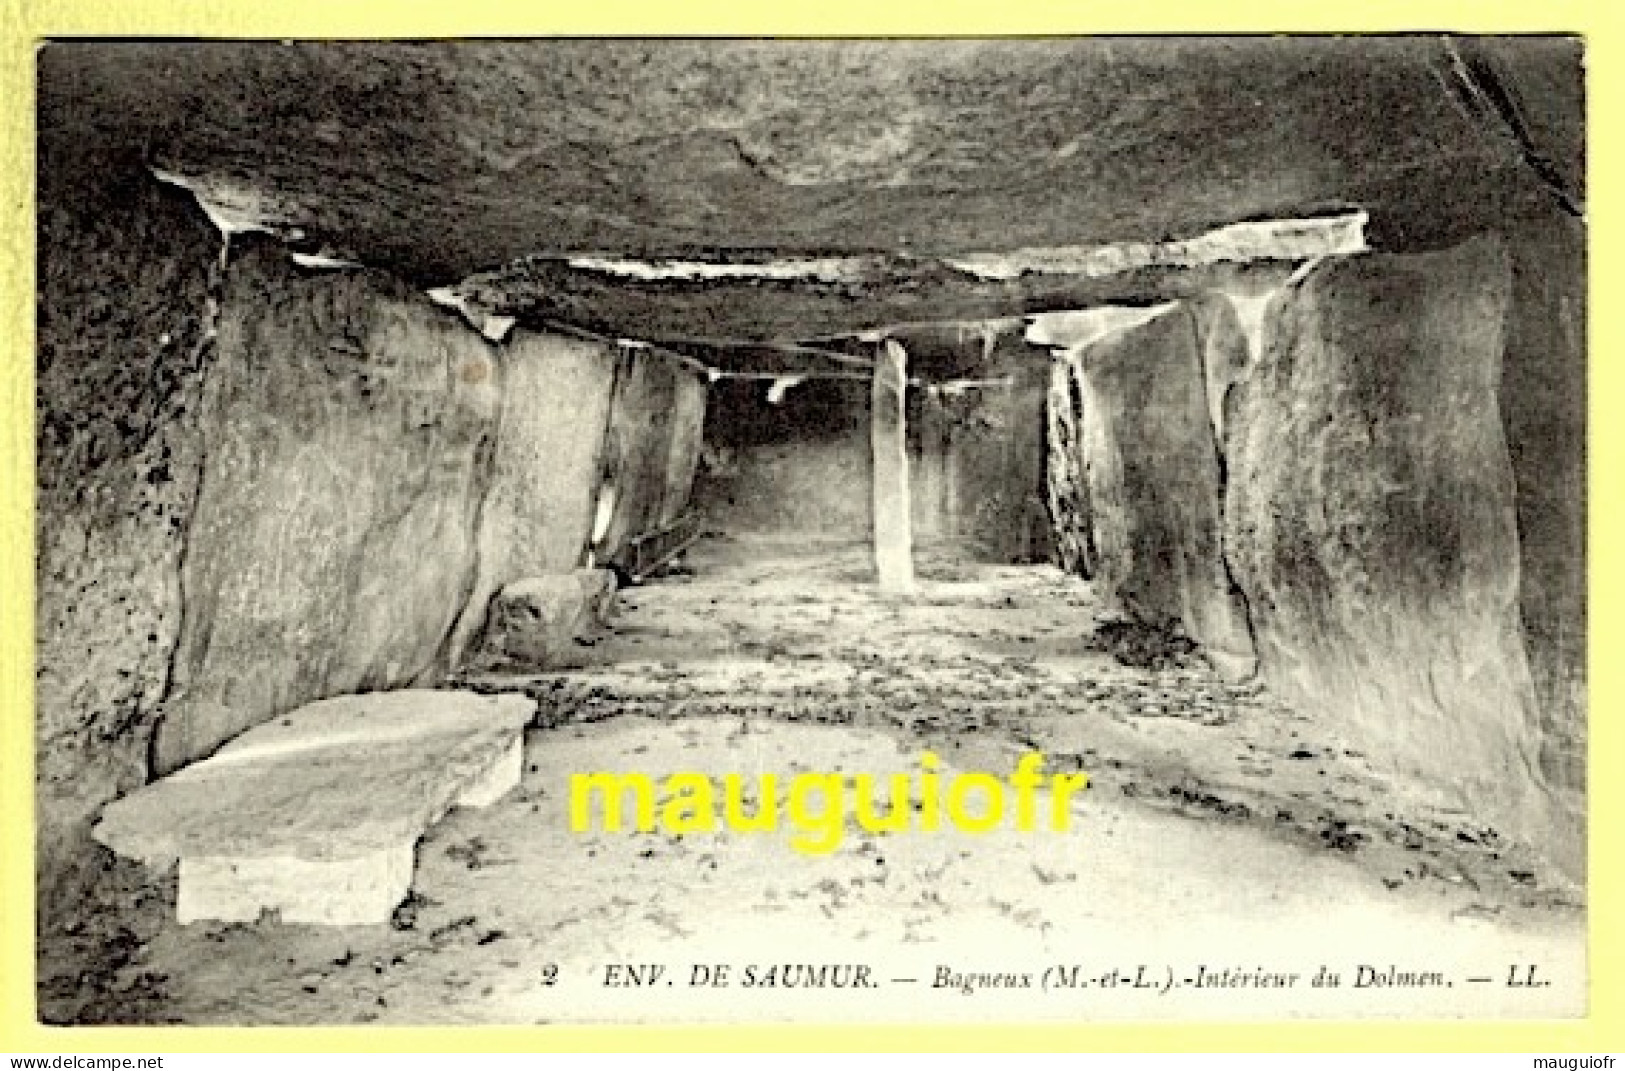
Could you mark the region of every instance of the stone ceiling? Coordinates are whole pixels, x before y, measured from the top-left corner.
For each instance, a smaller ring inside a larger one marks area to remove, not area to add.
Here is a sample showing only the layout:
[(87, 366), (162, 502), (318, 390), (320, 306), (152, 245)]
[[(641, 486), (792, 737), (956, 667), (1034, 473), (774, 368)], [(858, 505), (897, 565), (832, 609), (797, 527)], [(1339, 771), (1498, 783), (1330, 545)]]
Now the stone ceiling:
[[(1007, 315), (1117, 301), (1152, 302), (1246, 267), (1143, 264), (1100, 277), (1064, 270), (966, 272), (1010, 252), (1190, 238), (1223, 223), (1368, 211), (1373, 246), (1427, 248), (1494, 225), (1497, 217), (1556, 199), (1583, 203), (1583, 108), (1578, 44), (1566, 39), (1291, 38), (1250, 37), (848, 41), (584, 40), (322, 43), (56, 43), (40, 53), (41, 185), (84, 160), (89, 146), (123, 146), (242, 224), (266, 225), (300, 248), (388, 269), (427, 289), (464, 283), (492, 311), (640, 338), (798, 339), (869, 328), (888, 322)], [(604, 258), (756, 265), (760, 272), (726, 279), (638, 278), (602, 269)], [(774, 278), (770, 263), (783, 258), (858, 258), (855, 277)]]

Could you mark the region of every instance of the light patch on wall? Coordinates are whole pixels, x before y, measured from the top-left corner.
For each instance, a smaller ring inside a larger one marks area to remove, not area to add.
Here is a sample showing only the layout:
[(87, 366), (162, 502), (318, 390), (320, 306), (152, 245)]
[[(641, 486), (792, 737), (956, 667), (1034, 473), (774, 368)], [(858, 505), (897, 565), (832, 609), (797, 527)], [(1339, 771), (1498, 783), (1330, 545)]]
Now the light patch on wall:
[(1002, 337), (1024, 329), (1025, 321), (1019, 318), (991, 319), (958, 324), (956, 331), (957, 339), (960, 344), (970, 341), (980, 342), (984, 364), (991, 361), (995, 348)]
[(361, 267), (356, 262), (324, 255), (293, 252), (290, 258), (299, 266), (312, 269), (327, 270), (351, 269)]
[[(1011, 375), (985, 379), (971, 379), (951, 380), (924, 384), (933, 396), (956, 398), (975, 390), (1010, 387), (1015, 385), (1016, 380)], [(993, 423), (988, 426), (998, 426)], [(982, 419), (986, 422), (985, 414)], [(918, 382), (911, 379), (911, 383)]]
[(516, 318), (510, 316), (488, 315), (483, 318), (483, 322), (480, 328), (482, 334), (489, 340), (493, 342), (501, 342), (516, 323)]
[(1105, 306), (1083, 310), (1039, 314), (1032, 317), (1025, 334), (1026, 341), (1034, 345), (1066, 350), (1078, 349), (1106, 336), (1150, 321), (1174, 308), (1174, 302), (1145, 307)]
[(780, 405), (784, 400), (786, 392), (792, 387), (804, 382), (805, 376), (789, 376), (774, 379), (769, 387), (766, 400), (773, 405)]
[(1192, 267), (1223, 262), (1243, 262), (1262, 259), (1293, 260), (1359, 252), (1367, 249), (1364, 232), (1369, 216), (1362, 210), (1347, 215), (1323, 218), (1236, 223), (1220, 227), (1193, 238), (1162, 243), (1118, 243), (1090, 246), (1035, 247), (999, 253), (975, 254), (948, 260), (953, 267), (984, 279), (1009, 280), (1027, 273), (1102, 277), (1154, 266)]
[(1275, 292), (1257, 296), (1240, 295), (1226, 292), (1224, 296), (1229, 302), (1236, 313), (1247, 340), (1250, 362), (1255, 364), (1262, 358), (1264, 319), (1269, 303)]
[(1286, 281), (1286, 286), (1295, 286), (1305, 278), (1319, 263), (1321, 258), (1316, 257), (1298, 266)]
[(617, 500), (617, 492), (614, 484), (604, 484), (596, 501), (595, 513), (590, 542), (595, 549), (608, 534), (614, 515)]
[[(1024, 248), (1012, 251), (973, 253), (945, 260), (955, 269), (985, 280), (1010, 280), (1027, 273), (1102, 277), (1152, 266), (1192, 267), (1222, 262), (1243, 262), (1262, 259), (1293, 260), (1365, 251), (1364, 232), (1368, 214), (1360, 211), (1343, 216), (1230, 224), (1189, 239), (1158, 243), (1131, 242), (1090, 245)], [(889, 263), (875, 256), (834, 257), (786, 257), (735, 263), (670, 260), (641, 260), (602, 254), (583, 254), (567, 258), (570, 267), (646, 281), (694, 281), (755, 279), (794, 282), (848, 283), (884, 283)]]
[(697, 281), (723, 279), (762, 279), (782, 281), (849, 282), (863, 281), (873, 275), (878, 265), (876, 258), (857, 257), (783, 258), (744, 263), (725, 263), (664, 260), (646, 261), (597, 255), (582, 255), (568, 258), (570, 267), (648, 281)]

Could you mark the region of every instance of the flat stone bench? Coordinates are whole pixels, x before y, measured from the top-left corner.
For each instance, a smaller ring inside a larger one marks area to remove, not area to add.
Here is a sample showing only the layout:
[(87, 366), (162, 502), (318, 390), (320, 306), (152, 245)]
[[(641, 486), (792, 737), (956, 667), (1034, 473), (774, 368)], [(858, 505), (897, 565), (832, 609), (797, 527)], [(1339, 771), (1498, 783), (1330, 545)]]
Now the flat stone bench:
[(198, 920), (255, 921), (265, 909), (277, 911), (284, 922), (361, 926), (386, 922), (411, 888), (416, 841), (453, 806), (488, 806), (518, 784), (522, 770), (522, 731), (535, 712), (535, 702), (519, 696), (486, 697), (467, 692), (410, 690), (346, 696), (317, 702), (247, 731), (217, 752), (106, 806), (92, 833), (116, 853), (162, 870), (179, 861), (178, 919), (182, 924)]

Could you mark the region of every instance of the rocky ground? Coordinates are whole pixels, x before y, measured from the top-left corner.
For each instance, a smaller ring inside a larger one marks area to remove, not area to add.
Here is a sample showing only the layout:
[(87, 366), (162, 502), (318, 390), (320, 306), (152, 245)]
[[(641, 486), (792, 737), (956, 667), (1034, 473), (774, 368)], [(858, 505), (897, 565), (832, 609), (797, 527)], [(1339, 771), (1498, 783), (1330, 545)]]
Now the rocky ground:
[[(1582, 892), (1438, 794), (1394, 778), (1339, 742), (1335, 727), (1277, 703), (1258, 683), (1222, 681), (1187, 641), (1128, 626), (1102, 610), (1087, 583), (1050, 568), (973, 565), (947, 550), (920, 555), (918, 593), (904, 600), (872, 587), (866, 547), (715, 537), (696, 547), (676, 574), (625, 593), (613, 630), (579, 651), (578, 666), (535, 676), (483, 676), (458, 683), (486, 691), (523, 691), (541, 701), (522, 786), (488, 809), (456, 811), (421, 840), (413, 894), (387, 927), (174, 924), (170, 885), (111, 860), (101, 902), (77, 932), (42, 946), (41, 1017), (54, 1022), (312, 1023), (487, 1023), (716, 1019), (909, 1020), (1579, 1014), (1585, 998)], [(566, 812), (568, 776), (585, 770), (908, 773), (929, 750), (953, 770), (1007, 775), (1024, 752), (1042, 751), (1048, 770), (1089, 774), (1068, 832), (868, 833), (850, 822), (833, 854), (801, 855), (779, 834), (571, 833)], [(730, 965), (727, 986), (693, 985), (697, 968)], [(608, 985), (614, 965), (643, 965), (639, 986)], [(810, 989), (800, 964), (846, 965)], [(1310, 984), (1322, 968), (1341, 977), (1339, 988)], [(1298, 978), (1274, 987), (1257, 972)]]

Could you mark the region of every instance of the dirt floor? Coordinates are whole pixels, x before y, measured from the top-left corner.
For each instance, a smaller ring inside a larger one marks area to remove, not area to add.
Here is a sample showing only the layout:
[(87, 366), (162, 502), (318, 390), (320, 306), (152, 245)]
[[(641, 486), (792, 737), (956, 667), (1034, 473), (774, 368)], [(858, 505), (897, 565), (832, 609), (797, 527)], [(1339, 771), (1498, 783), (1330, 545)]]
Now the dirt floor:
[[(41, 1017), (54, 1022), (317, 1023), (530, 1023), (560, 1021), (1106, 1019), (1128, 1017), (1565, 1016), (1584, 1012), (1584, 912), (1581, 892), (1438, 796), (1382, 774), (1309, 713), (1284, 709), (1259, 684), (1221, 681), (1186, 642), (1127, 627), (1103, 612), (1088, 583), (1049, 567), (979, 566), (945, 550), (920, 554), (918, 593), (903, 600), (876, 591), (865, 546), (714, 537), (692, 550), (679, 573), (625, 592), (613, 631), (580, 651), (579, 667), (535, 676), (492, 675), (459, 683), (482, 690), (524, 691), (541, 702), (522, 785), (488, 809), (455, 811), (420, 841), (413, 893), (388, 926), (324, 929), (279, 923), (174, 925), (172, 887), (118, 862), (83, 929), (42, 947)], [(918, 772), (928, 750), (944, 769), (1008, 775), (1024, 752), (1043, 752), (1047, 773), (1085, 771), (1092, 782), (1072, 804), (1070, 830), (870, 833), (849, 821), (833, 854), (802, 855), (779, 833), (570, 832), (566, 806), (571, 773), (622, 770), (668, 773)]]

